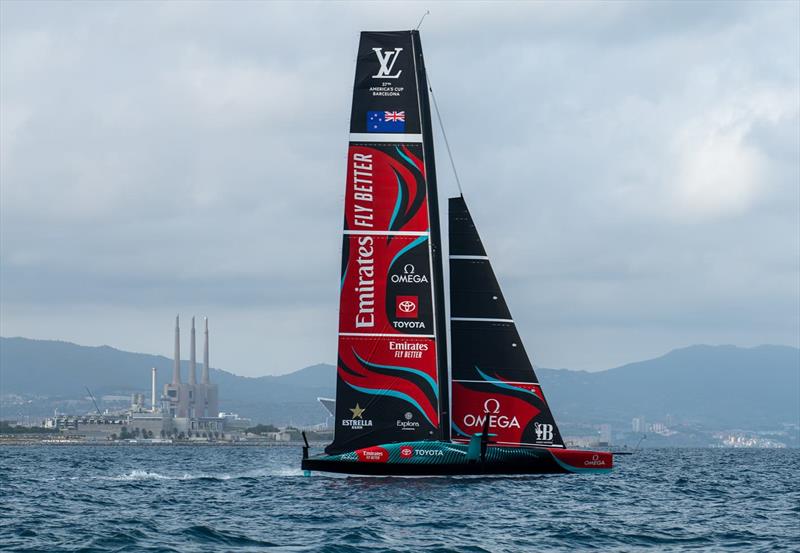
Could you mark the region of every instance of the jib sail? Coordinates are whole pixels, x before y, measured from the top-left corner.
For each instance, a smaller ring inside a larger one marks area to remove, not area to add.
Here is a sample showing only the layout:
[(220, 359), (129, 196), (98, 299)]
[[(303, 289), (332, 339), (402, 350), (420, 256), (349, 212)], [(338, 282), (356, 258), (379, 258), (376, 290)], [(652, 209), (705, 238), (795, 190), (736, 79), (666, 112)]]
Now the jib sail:
[(388, 442), (444, 438), (442, 406), (447, 404), (439, 385), (442, 351), (446, 352), (441, 326), (445, 324), (442, 308), (436, 308), (435, 297), (442, 298), (440, 242), (428, 100), (419, 35), (411, 31), (394, 32), (363, 32), (359, 46), (351, 116), (346, 187), (338, 349), (335, 437), (327, 452), (336, 453)]
[(452, 440), (468, 440), (470, 436), (481, 431), (488, 417), (490, 431), (498, 436), (492, 439), (502, 445), (537, 445), (563, 448), (563, 442), (502, 293), (463, 197), (449, 199), (450, 291), (452, 358)]

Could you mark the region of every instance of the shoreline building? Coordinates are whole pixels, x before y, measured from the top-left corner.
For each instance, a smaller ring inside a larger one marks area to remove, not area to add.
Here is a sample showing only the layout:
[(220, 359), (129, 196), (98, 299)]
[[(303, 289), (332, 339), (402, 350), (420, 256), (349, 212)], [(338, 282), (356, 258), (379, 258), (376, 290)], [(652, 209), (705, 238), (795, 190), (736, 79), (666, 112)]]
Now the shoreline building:
[(132, 393), (130, 408), (123, 411), (87, 414), (82, 416), (60, 415), (45, 420), (45, 427), (86, 436), (92, 439), (107, 439), (115, 437), (149, 438), (153, 439), (174, 437), (203, 438), (237, 435), (253, 421), (230, 414), (219, 413), (218, 385), (210, 382), (208, 318), (204, 322), (204, 341), (203, 364), (200, 382), (197, 382), (195, 323), (193, 316), (190, 334), (190, 358), (187, 382), (181, 379), (180, 336), (179, 316), (176, 316), (174, 335), (174, 356), (172, 381), (164, 385), (160, 398), (156, 394), (156, 368), (151, 368), (151, 389), (150, 408), (146, 407), (145, 393)]
[(195, 318), (192, 317), (190, 336), (190, 357), (188, 381), (184, 383), (181, 378), (180, 335), (179, 316), (176, 315), (173, 372), (172, 382), (165, 385), (162, 400), (162, 408), (171, 420), (171, 426), (181, 432), (187, 433), (192, 432), (221, 431), (222, 427), (218, 404), (218, 386), (210, 382), (209, 355), (209, 342), (208, 319), (204, 320), (204, 358), (200, 384), (196, 378), (196, 343)]
[(204, 318), (204, 360), (198, 399), (201, 409), (199, 413), (199, 417), (219, 417), (218, 396), (218, 389), (217, 384), (210, 383), (209, 370), (209, 340), (208, 319)]
[(162, 398), (162, 404), (166, 413), (175, 418), (186, 418), (188, 414), (189, 392), (188, 386), (183, 385), (181, 380), (180, 341), (180, 335), (179, 316), (176, 316), (174, 336), (174, 357), (172, 382), (164, 386), (164, 390)]

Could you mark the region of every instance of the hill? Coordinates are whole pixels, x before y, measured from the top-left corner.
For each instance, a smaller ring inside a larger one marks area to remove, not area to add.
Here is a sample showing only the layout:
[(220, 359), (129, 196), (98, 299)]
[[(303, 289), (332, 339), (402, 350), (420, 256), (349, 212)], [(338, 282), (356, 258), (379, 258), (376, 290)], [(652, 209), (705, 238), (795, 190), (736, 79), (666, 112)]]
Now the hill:
[[(122, 351), (108, 346), (90, 347), (59, 341), (15, 338), (0, 338), (0, 394), (18, 394), (28, 396), (43, 396), (50, 399), (12, 406), (7, 399), (0, 404), (0, 418), (51, 415), (54, 408), (68, 412), (84, 412), (94, 409), (85, 391), (86, 385), (98, 399), (105, 395), (129, 395), (134, 392), (146, 393), (149, 401), (151, 367), (157, 368), (157, 390), (172, 379), (173, 360), (162, 356)], [(220, 391), (220, 408), (265, 422), (308, 424), (322, 422), (326, 413), (316, 401), (317, 396), (332, 395), (335, 384), (333, 369), (328, 365), (314, 365), (282, 376), (246, 377), (213, 368), (209, 369), (211, 381), (218, 384)], [(182, 361), (182, 375), (185, 380), (189, 367), (189, 361)], [(111, 403), (100, 400), (101, 408), (111, 407)]]
[[(679, 420), (701, 424), (713, 428), (770, 429), (786, 422), (797, 423), (800, 413), (800, 349), (783, 346), (760, 346), (752, 348), (698, 345), (672, 351), (660, 357), (598, 372), (538, 368), (537, 372), (558, 421), (580, 424), (610, 423), (617, 427), (629, 427), (632, 416), (643, 416), (652, 421), (670, 415)], [(83, 387), (88, 385), (96, 396), (142, 392), (149, 393), (150, 367), (157, 367), (159, 389), (171, 378), (172, 360), (165, 357), (121, 351), (107, 346), (89, 347), (63, 342), (0, 337), (0, 393), (43, 397), (39, 400), (12, 405), (7, 399), (0, 408), (0, 417), (51, 414), (54, 405), (64, 405), (74, 412), (89, 411), (92, 407)], [(309, 424), (324, 421), (325, 413), (315, 400), (319, 396), (333, 397), (335, 382), (334, 366), (319, 364), (286, 375), (251, 378), (216, 369), (211, 369), (211, 379), (220, 386), (220, 407), (263, 422)], [(182, 362), (182, 375), (187, 375), (188, 361)]]
[(698, 345), (672, 351), (660, 357), (598, 372), (541, 369), (539, 375), (550, 403), (557, 416), (569, 420), (580, 419), (630, 423), (632, 416), (644, 416), (649, 420), (661, 419), (669, 414), (682, 420), (700, 423), (713, 428), (769, 428), (785, 422), (797, 424), (800, 413), (800, 348), (764, 345), (752, 348)]

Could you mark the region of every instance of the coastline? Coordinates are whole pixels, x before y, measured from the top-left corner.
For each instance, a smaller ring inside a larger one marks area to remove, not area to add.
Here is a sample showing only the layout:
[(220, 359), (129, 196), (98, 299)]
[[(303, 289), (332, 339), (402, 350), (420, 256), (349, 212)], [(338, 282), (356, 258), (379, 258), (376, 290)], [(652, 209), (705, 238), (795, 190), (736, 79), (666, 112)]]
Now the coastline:
[[(0, 447), (5, 446), (23, 447), (28, 446), (94, 446), (123, 447), (153, 447), (176, 446), (180, 447), (191, 446), (214, 447), (300, 447), (305, 444), (301, 441), (276, 442), (272, 441), (217, 441), (213, 442), (203, 441), (158, 441), (154, 442), (136, 441), (106, 441), (71, 439), (29, 439), (25, 438), (5, 439), (0, 436)], [(314, 447), (324, 447), (325, 442), (309, 442)]]

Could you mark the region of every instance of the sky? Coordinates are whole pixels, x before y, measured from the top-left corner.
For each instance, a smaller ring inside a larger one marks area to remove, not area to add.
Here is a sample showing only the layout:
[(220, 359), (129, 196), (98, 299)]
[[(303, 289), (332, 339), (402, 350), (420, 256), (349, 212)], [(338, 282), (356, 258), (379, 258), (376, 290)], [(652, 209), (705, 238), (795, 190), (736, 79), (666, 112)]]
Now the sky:
[[(412, 29), (428, 9), (421, 31), (426, 63), (463, 189), (526, 347), (537, 366), (597, 370), (660, 355), (672, 349), (699, 343), (751, 346), (764, 343), (800, 346), (800, 2), (321, 3), (231, 2), (12, 2), (0, 2), (0, 335), (61, 340), (171, 356), (175, 313), (180, 313), (186, 354), (190, 316), (210, 317), (212, 365), (242, 375), (282, 374), (317, 362), (335, 362), (341, 238), (349, 116), (359, 31)], [(437, 127), (437, 162), (441, 204), (458, 191)]]

